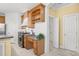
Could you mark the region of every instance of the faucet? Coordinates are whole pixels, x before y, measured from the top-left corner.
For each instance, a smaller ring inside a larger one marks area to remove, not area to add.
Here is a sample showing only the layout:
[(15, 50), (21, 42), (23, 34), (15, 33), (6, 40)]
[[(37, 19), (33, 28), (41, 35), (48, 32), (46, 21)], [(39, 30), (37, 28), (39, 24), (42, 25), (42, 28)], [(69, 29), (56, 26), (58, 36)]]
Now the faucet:
[(35, 36), (35, 34), (33, 30), (31, 30), (32, 35)]

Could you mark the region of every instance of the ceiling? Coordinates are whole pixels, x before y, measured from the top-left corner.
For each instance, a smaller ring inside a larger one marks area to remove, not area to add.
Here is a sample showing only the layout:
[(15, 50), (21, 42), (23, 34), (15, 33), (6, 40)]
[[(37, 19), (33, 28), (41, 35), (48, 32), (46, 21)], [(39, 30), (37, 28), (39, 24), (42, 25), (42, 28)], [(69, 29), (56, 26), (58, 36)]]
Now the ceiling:
[(37, 4), (38, 3), (0, 3), (0, 13), (15, 13), (13, 12), (23, 13), (27, 10), (31, 8)]
[(50, 3), (50, 7), (54, 7), (52, 8), (57, 9), (63, 6), (66, 6), (73, 3)]
[[(16, 12), (19, 13), (23, 13), (27, 10), (31, 9), (32, 8), (39, 3), (0, 3), (0, 15), (3, 15), (7, 13), (12, 13)], [(55, 8), (56, 9), (66, 5), (69, 5), (69, 3), (50, 3), (49, 6)]]

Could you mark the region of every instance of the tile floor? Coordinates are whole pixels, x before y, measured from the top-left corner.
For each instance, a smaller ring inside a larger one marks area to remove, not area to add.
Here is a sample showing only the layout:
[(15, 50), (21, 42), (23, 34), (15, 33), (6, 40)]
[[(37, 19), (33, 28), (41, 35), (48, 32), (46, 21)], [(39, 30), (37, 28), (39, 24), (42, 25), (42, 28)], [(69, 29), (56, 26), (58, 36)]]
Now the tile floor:
[[(79, 56), (79, 53), (74, 51), (63, 49), (52, 48), (52, 50), (47, 53), (46, 53), (41, 56)], [(13, 44), (12, 45), (12, 56), (37, 56), (33, 53), (33, 49), (28, 50), (24, 48), (21, 48)]]
[(28, 50), (24, 48), (19, 47), (14, 44), (12, 44), (12, 56), (35, 56), (33, 52), (33, 49)]
[(43, 54), (46, 56), (79, 56), (79, 52), (77, 52), (69, 50), (57, 48), (53, 48), (52, 51), (51, 51), (48, 53)]

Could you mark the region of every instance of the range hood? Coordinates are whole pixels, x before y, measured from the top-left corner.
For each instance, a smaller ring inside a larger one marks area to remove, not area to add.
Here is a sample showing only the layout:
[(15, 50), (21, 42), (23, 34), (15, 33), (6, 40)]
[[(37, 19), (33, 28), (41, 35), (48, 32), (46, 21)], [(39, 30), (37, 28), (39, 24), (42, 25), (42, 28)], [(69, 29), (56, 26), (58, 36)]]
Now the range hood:
[(26, 18), (22, 21), (24, 22), (20, 25), (23, 26), (27, 26), (28, 24), (28, 18)]

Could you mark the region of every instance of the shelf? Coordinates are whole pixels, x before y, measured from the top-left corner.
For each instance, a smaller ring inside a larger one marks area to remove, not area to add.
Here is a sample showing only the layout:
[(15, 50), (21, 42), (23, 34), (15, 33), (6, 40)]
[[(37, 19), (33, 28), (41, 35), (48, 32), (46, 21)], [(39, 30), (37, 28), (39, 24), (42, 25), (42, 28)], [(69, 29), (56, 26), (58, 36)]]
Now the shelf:
[(32, 12), (32, 16), (36, 16), (36, 15), (40, 14), (40, 9), (38, 10), (34, 10), (36, 11)]
[(38, 5), (30, 10), (29, 11), (28, 15), (29, 19), (29, 24), (28, 22), (29, 27), (34, 27), (34, 24), (38, 22), (44, 22), (45, 18), (44, 20), (45, 16), (45, 13), (44, 15), (45, 11), (45, 6), (42, 4), (38, 4)]

